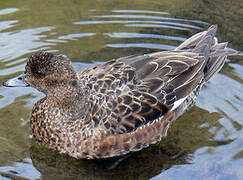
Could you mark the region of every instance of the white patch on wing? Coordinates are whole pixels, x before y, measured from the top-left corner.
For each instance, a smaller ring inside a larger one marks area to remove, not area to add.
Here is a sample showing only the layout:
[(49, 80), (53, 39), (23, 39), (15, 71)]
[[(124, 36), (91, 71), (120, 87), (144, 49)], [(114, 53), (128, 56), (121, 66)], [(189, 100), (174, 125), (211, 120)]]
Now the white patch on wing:
[(183, 97), (185, 98), (182, 98), (174, 102), (174, 104), (171, 110), (173, 110), (180, 106), (184, 101), (187, 97)]

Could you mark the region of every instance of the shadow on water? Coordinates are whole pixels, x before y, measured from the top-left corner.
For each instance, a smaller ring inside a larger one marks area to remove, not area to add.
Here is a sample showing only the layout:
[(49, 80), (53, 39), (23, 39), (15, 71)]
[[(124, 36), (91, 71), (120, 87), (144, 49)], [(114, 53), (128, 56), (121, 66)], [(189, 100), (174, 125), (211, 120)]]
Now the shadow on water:
[[(132, 154), (113, 169), (107, 170), (102, 162), (83, 160), (77, 160), (48, 150), (42, 147), (30, 137), (29, 124), (29, 118), (32, 106), (43, 95), (32, 88), (7, 88), (0, 86), (0, 179), (150, 179), (180, 179), (184, 177), (188, 179), (213, 179), (217, 178), (234, 179), (243, 179), (242, 169), (243, 165), (243, 135), (242, 125), (243, 90), (242, 52), (239, 56), (230, 58), (220, 73), (215, 76), (201, 91), (197, 105), (190, 110), (177, 120), (169, 130), (168, 136), (158, 143), (138, 152)], [(229, 47), (242, 51), (242, 13), (243, 5), (242, 0), (217, 0), (213, 1), (201, 0), (175, 0), (147, 1), (143, 0), (125, 1), (116, 0), (104, 1), (82, 1), (48, 0), (38, 1), (31, 0), (21, 1), (0, 1), (0, 83), (23, 72), (26, 60), (32, 53), (44, 50), (66, 54), (75, 64), (76, 69), (80, 71), (95, 63), (100, 63), (114, 58), (136, 54), (141, 54), (173, 49), (190, 36), (206, 28), (211, 24), (219, 24), (218, 36), (220, 41), (230, 41)]]

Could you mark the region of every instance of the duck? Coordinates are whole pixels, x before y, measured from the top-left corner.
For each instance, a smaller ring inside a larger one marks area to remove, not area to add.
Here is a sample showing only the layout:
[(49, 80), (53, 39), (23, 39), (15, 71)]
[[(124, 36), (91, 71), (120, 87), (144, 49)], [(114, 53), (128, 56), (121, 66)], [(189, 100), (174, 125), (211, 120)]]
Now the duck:
[(44, 93), (45, 97), (41, 99), (34, 105), (30, 119), (30, 128), (35, 139), (47, 148), (79, 159), (102, 159), (116, 157), (140, 150), (160, 141), (162, 137), (166, 136), (169, 128), (175, 120), (194, 105), (200, 90), (204, 84), (222, 68), (228, 55), (237, 55), (237, 51), (227, 48), (227, 43), (219, 43), (216, 37), (217, 25), (212, 25), (207, 30), (197, 33), (185, 41), (172, 51), (163, 51), (142, 55), (134, 55), (113, 59), (101, 64), (91, 66), (81, 72), (77, 72), (69, 59), (65, 55), (48, 52), (42, 52), (32, 55), (28, 60), (23, 74), (15, 78), (6, 81), (2, 84), (7, 87), (20, 86), (30, 86)]

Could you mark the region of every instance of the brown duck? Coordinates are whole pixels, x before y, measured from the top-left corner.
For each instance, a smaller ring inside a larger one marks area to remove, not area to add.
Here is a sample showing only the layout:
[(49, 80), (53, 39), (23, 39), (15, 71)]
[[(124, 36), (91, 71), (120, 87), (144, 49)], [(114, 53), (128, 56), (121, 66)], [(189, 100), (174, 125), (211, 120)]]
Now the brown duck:
[(137, 151), (161, 140), (162, 137), (166, 135), (168, 129), (173, 121), (194, 104), (202, 86), (206, 82), (221, 69), (227, 56), (237, 54), (237, 52), (226, 48), (227, 43), (218, 43), (215, 37), (217, 26), (213, 25), (207, 30), (199, 33), (193, 36), (184, 42), (173, 51), (165, 51), (139, 56), (129, 56), (111, 60), (103, 64), (95, 65), (86, 69), (80, 73), (76, 72), (70, 60), (65, 55), (56, 55), (46, 52), (41, 52), (30, 57), (27, 63), (24, 74), (14, 79), (9, 80), (4, 83), (5, 86), (31, 86), (46, 94), (46, 96), (35, 104), (31, 116), (30, 124), (33, 136), (46, 147), (71, 156), (77, 158), (85, 158), (89, 159), (106, 158), (123, 155), (133, 151)]

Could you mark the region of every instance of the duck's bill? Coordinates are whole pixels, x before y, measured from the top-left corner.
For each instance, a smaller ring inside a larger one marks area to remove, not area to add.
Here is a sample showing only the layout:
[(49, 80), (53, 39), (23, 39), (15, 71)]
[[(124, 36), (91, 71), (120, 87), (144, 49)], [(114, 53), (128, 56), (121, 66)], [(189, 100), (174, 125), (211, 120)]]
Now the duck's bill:
[(14, 78), (8, 80), (3, 83), (3, 86), (10, 87), (27, 87), (30, 85), (25, 81), (24, 76), (24, 74), (22, 74)]

